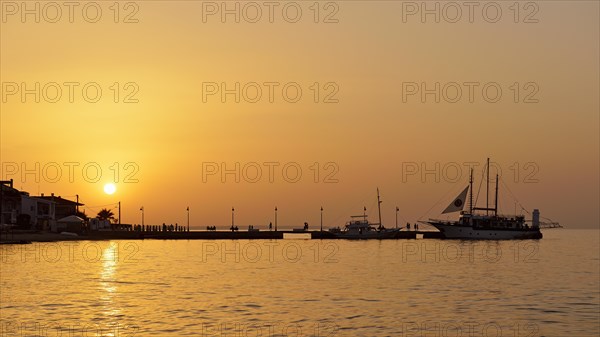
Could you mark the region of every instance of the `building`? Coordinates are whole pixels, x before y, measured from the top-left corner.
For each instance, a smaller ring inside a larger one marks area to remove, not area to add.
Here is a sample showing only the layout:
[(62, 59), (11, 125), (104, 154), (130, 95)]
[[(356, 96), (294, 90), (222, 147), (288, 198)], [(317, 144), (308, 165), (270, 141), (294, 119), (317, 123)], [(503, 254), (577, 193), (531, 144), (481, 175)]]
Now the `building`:
[[(13, 180), (0, 181), (0, 226), (22, 229), (41, 230), (57, 231), (59, 228), (57, 220), (62, 220), (61, 225), (67, 224), (68, 229), (80, 231), (86, 227), (80, 223), (80, 220), (85, 222), (86, 217), (84, 213), (79, 212), (79, 206), (83, 206), (84, 204), (57, 196), (52, 193), (49, 197), (42, 194), (39, 196), (30, 196), (28, 192), (20, 191), (13, 187)], [(65, 219), (75, 219), (76, 216), (78, 221), (65, 221)]]
[(56, 204), (52, 201), (29, 196), (28, 192), (21, 192), (21, 201), (16, 223), (18, 228), (25, 229), (50, 230), (54, 225), (56, 217), (55, 212), (55, 208)]
[(50, 196), (45, 196), (42, 192), (41, 196), (33, 197), (41, 200), (45, 200), (50, 201), (55, 203), (55, 219), (61, 219), (72, 215), (81, 216), (78, 210), (78, 206), (83, 206), (84, 204), (78, 202), (65, 199), (60, 196), (55, 196), (53, 192)]
[(67, 232), (78, 233), (85, 231), (86, 227), (85, 219), (79, 217), (75, 215), (71, 215), (64, 218), (58, 219), (56, 221), (56, 228), (52, 228), (52, 231), (61, 232)]
[(6, 181), (0, 181), (0, 225), (11, 224), (16, 224), (16, 219), (18, 212), (19, 207), (20, 209), (21, 195), (17, 189), (13, 188), (13, 179)]
[(46, 230), (50, 229), (56, 219), (55, 214), (55, 204), (52, 200), (40, 199), (35, 197), (31, 197), (28, 192), (16, 190), (13, 186), (13, 180), (0, 182), (1, 191), (0, 196), (1, 210), (0, 215), (0, 224), (9, 225), (12, 227), (22, 229), (35, 229)]

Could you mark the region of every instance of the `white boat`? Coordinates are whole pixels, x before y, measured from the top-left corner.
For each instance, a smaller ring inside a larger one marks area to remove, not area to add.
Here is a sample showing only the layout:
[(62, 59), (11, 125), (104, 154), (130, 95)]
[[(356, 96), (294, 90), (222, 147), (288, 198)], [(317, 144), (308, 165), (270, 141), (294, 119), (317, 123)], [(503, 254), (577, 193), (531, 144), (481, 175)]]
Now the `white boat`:
[[(437, 220), (431, 220), (428, 223), (437, 228), (443, 235), (447, 239), (457, 239), (492, 240), (527, 239), (541, 239), (543, 236), (539, 227), (525, 225), (524, 217), (510, 218), (503, 216), (481, 216), (464, 214), (458, 222), (444, 222)], [(504, 225), (499, 224), (504, 223)]]
[(388, 229), (383, 226), (381, 222), (381, 210), (380, 206), (381, 202), (378, 188), (377, 193), (379, 217), (379, 223), (370, 223), (367, 219), (366, 208), (365, 206), (363, 215), (355, 216), (351, 216), (351, 220), (345, 224), (344, 228), (340, 229), (339, 227), (329, 229), (329, 232), (334, 234), (336, 238), (347, 239), (391, 239), (396, 238), (399, 229)]
[[(529, 224), (522, 215), (517, 215), (507, 216), (498, 214), (498, 174), (496, 179), (495, 204), (493, 208), (489, 206), (489, 158), (487, 164), (487, 186), (486, 207), (474, 207), (473, 202), (473, 174), (471, 169), (469, 184), (452, 202), (442, 213), (450, 213), (460, 211), (460, 217), (458, 221), (451, 221), (431, 219), (424, 222), (433, 226), (439, 230), (446, 239), (502, 240), (515, 239), (542, 239), (542, 234), (540, 228), (540, 215), (539, 210), (534, 209), (532, 215), (532, 219)], [(467, 191), (469, 191), (469, 211), (462, 211), (466, 203)], [(484, 212), (477, 214), (473, 211), (479, 211)]]

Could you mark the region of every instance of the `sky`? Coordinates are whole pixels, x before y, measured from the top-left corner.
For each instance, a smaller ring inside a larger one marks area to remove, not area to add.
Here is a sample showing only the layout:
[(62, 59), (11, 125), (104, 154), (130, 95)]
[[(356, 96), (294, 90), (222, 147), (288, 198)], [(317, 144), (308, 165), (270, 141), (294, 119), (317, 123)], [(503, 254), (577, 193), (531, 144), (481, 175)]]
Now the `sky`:
[[(63, 3), (1, 1), (0, 44), (0, 79), (3, 85), (0, 106), (0, 178), (14, 179), (15, 187), (35, 195), (52, 193), (71, 198), (78, 194), (87, 214), (93, 217), (103, 206), (114, 210), (121, 201), (123, 223), (140, 223), (142, 205), (146, 223), (185, 223), (189, 206), (192, 229), (213, 225), (229, 227), (234, 206), (236, 224), (264, 228), (274, 221), (274, 208), (278, 207), (278, 223), (283, 227), (319, 226), (322, 206), (325, 227), (338, 226), (367, 207), (370, 219), (376, 221), (376, 188), (381, 191), (383, 224), (394, 226), (397, 206), (399, 223), (458, 216), (439, 214), (468, 183), (469, 168), (473, 166), (479, 205), (485, 202), (485, 187), (479, 187), (486, 158), (492, 158), (492, 175), (501, 174), (499, 205), (501, 213), (526, 213), (538, 208), (543, 216), (571, 228), (599, 228), (600, 184), (599, 180), (600, 4), (595, 1), (474, 2), (471, 8), (463, 2), (423, 2), (381, 1), (318, 1), (255, 2), (163, 1), (108, 1)], [(117, 185), (112, 196), (102, 190), (108, 182)]]

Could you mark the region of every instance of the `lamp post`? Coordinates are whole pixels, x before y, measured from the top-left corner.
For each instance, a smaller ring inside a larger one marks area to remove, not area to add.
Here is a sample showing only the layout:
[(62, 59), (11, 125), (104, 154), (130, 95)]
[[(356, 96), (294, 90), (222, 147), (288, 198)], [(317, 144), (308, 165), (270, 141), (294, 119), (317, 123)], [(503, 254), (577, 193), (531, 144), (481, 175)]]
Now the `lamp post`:
[(275, 230), (277, 233), (277, 211), (278, 211), (277, 207), (275, 207)]
[[(4, 181), (0, 181), (0, 227), (4, 224), (3, 219), (3, 195), (4, 185)], [(1, 234), (1, 230), (0, 232)]]
[(140, 209), (141, 213), (141, 223), (143, 227), (144, 225), (144, 208), (143, 205)]
[(119, 220), (118, 224), (121, 225), (122, 221), (121, 223), (121, 203), (119, 200), (118, 205), (119, 211), (118, 216), (118, 220)]
[(187, 232), (191, 231), (190, 230), (190, 214), (189, 205), (186, 210), (187, 210)]
[(395, 220), (396, 228), (398, 228), (398, 215), (399, 209), (396, 205), (396, 211)]
[(232, 207), (232, 214), (231, 227), (234, 228), (234, 207)]
[(321, 210), (320, 217), (320, 221), (321, 233), (323, 230), (323, 208), (321, 205), (320, 212)]

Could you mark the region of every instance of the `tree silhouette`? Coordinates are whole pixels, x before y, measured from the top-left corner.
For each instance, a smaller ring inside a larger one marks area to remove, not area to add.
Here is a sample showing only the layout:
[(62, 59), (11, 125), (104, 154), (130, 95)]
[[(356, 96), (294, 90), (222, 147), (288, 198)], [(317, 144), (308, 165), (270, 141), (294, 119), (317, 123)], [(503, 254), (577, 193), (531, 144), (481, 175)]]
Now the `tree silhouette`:
[(114, 214), (111, 210), (107, 209), (103, 208), (105, 209), (100, 210), (97, 215), (96, 218), (103, 220), (115, 221)]
[(75, 213), (75, 215), (83, 219), (87, 219), (88, 218), (85, 212), (86, 211), (79, 211)]

